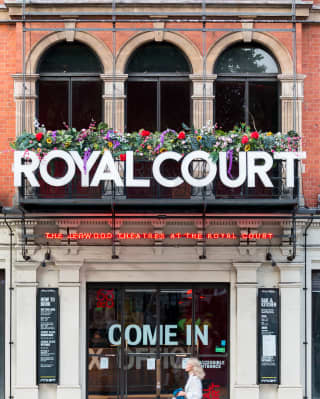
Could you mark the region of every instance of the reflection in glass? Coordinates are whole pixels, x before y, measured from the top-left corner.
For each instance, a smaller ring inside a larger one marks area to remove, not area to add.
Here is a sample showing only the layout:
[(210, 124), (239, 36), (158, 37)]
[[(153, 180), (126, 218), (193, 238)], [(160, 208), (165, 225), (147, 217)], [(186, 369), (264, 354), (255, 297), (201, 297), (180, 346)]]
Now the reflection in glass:
[(255, 126), (257, 130), (277, 132), (278, 130), (278, 82), (249, 82), (249, 111), (250, 113), (249, 117), (250, 125), (254, 127)]
[(119, 391), (119, 384), (118, 361), (120, 350), (120, 329), (115, 327), (121, 323), (121, 315), (118, 309), (118, 290), (109, 287), (93, 288), (88, 288), (88, 395), (100, 395), (104, 394), (113, 395)]
[(126, 69), (126, 73), (167, 73), (171, 72), (175, 73), (178, 72), (191, 73), (190, 68), (187, 60), (185, 56), (179, 48), (167, 42), (152, 42), (141, 46), (133, 53), (129, 61)]
[(272, 55), (262, 48), (254, 44), (248, 45), (239, 44), (228, 48), (219, 56), (215, 66), (214, 73), (218, 74), (227, 73), (271, 73), (273, 74), (280, 73), (276, 62)]
[(222, 128), (224, 130), (229, 130), (233, 129), (234, 125), (240, 122), (245, 122), (245, 109), (244, 105), (245, 83), (243, 82), (238, 82), (234, 81), (230, 82), (226, 81), (216, 81), (216, 93), (215, 120), (218, 125), (218, 128)]
[(199, 288), (196, 290), (195, 315), (195, 323), (202, 332), (203, 330), (208, 338), (205, 342), (200, 339), (195, 342), (199, 345), (199, 355), (221, 353), (225, 355), (228, 351), (227, 333), (228, 319), (228, 292), (227, 288)]
[(60, 129), (64, 128), (63, 122), (68, 123), (68, 81), (55, 81), (39, 80), (39, 108), (38, 117), (40, 124), (44, 124), (48, 130)]

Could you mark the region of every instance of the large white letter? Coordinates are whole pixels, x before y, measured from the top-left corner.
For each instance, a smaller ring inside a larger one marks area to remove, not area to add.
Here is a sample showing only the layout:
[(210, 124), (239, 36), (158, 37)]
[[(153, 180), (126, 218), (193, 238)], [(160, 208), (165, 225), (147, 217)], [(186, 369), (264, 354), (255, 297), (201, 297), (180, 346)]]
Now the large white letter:
[(177, 325), (165, 325), (165, 345), (178, 345), (178, 343), (175, 339), (175, 341), (171, 341), (171, 338), (177, 338), (177, 333), (176, 331), (174, 332), (170, 330), (177, 329)]
[(163, 153), (156, 157), (155, 161), (154, 161), (152, 169), (155, 180), (161, 185), (165, 187), (169, 187), (171, 188), (176, 187), (183, 183), (183, 182), (182, 178), (178, 177), (171, 179), (166, 178), (161, 175), (160, 171), (161, 165), (165, 160), (172, 159), (178, 162), (182, 159), (182, 155), (172, 151), (168, 151)]
[(195, 328), (195, 341), (197, 345), (198, 343), (198, 337), (202, 344), (206, 346), (208, 345), (208, 324), (204, 324), (203, 327), (203, 334), (201, 331), (200, 327), (196, 325)]
[(294, 187), (294, 160), (296, 159), (300, 160), (301, 159), (305, 159), (306, 157), (306, 153), (304, 152), (275, 152), (274, 155), (274, 159), (278, 159), (285, 160), (286, 162), (286, 186), (290, 188)]
[[(22, 185), (22, 174), (24, 174), (32, 187), (39, 187), (39, 183), (34, 175), (34, 171), (38, 168), (40, 161), (36, 154), (34, 152), (30, 151), (26, 157), (25, 151), (14, 151), (14, 162), (13, 166), (14, 178), (14, 186), (19, 187)], [(26, 163), (22, 163), (22, 159), (28, 158), (28, 161)]]
[(121, 343), (121, 337), (117, 342), (114, 338), (114, 330), (117, 329), (121, 332), (121, 325), (119, 324), (114, 324), (109, 328), (108, 333), (108, 338), (111, 345), (120, 345)]
[(154, 330), (154, 332), (152, 335), (151, 326), (149, 325), (143, 325), (143, 345), (156, 345), (157, 333), (157, 329), (155, 326)]
[[(138, 325), (132, 324), (131, 324), (127, 326), (125, 330), (125, 339), (129, 345), (138, 345), (141, 341), (142, 336), (141, 329)], [(131, 330), (135, 330), (136, 332), (136, 338), (135, 340), (131, 340), (130, 333)]]
[(227, 153), (225, 152), (220, 152), (219, 155), (219, 173), (221, 181), (225, 186), (232, 188), (238, 187), (242, 185), (245, 181), (246, 177), (246, 153), (244, 152), (239, 152), (239, 173), (238, 178), (234, 179), (230, 179), (227, 174), (227, 156), (226, 158)]
[(81, 186), (84, 187), (89, 187), (89, 179), (90, 171), (92, 167), (95, 163), (101, 153), (100, 151), (93, 151), (88, 159), (86, 163), (86, 168), (84, 168), (84, 162), (77, 151), (70, 151), (70, 153), (74, 160), (77, 166), (81, 173)]
[[(203, 151), (195, 151), (190, 153), (183, 159), (181, 167), (181, 172), (183, 177), (188, 184), (194, 187), (202, 187), (206, 186), (212, 182), (216, 175), (217, 169), (216, 163), (215, 165), (210, 158), (210, 154)], [(202, 159), (208, 163), (209, 169), (208, 175), (201, 179), (194, 178), (190, 175), (189, 170), (189, 166), (191, 162), (198, 159)]]
[(126, 154), (126, 186), (129, 187), (150, 187), (150, 180), (148, 179), (135, 179), (134, 176), (134, 170), (133, 165), (134, 167), (134, 162), (133, 151), (127, 151)]
[[(119, 174), (116, 168), (111, 152), (108, 150), (104, 152), (104, 153), (95, 174), (90, 185), (91, 186), (97, 187), (99, 184), (101, 180), (114, 180), (114, 181), (118, 187), (123, 187), (123, 183)], [(107, 166), (109, 171), (110, 172), (105, 172)]]
[[(65, 151), (59, 150), (53, 150), (46, 155), (46, 157), (41, 160), (40, 165), (40, 174), (44, 181), (48, 184), (56, 187), (63, 186), (69, 183), (73, 179), (75, 172), (75, 165), (73, 159), (69, 153)], [(55, 178), (50, 175), (49, 174), (47, 169), (50, 161), (57, 158), (64, 160), (67, 165), (67, 173), (63, 177)]]
[[(272, 168), (273, 164), (273, 159), (271, 155), (265, 152), (252, 151), (247, 152), (248, 166), (248, 187), (255, 187), (255, 174), (257, 174), (265, 187), (274, 187), (270, 179), (266, 173)], [(258, 158), (265, 161), (263, 165), (256, 165), (255, 162)]]

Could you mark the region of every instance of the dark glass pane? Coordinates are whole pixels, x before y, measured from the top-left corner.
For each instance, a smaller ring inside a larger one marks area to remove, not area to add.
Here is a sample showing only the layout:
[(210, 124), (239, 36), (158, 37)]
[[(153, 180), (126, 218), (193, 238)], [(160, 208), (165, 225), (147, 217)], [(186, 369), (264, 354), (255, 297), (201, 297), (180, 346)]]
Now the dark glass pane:
[(279, 71), (278, 65), (272, 55), (262, 48), (255, 45), (246, 45), (238, 44), (240, 45), (233, 46), (225, 50), (219, 57), (215, 65), (214, 72), (218, 74), (225, 73), (278, 73)]
[(73, 95), (72, 102), (72, 126), (78, 129), (87, 128), (92, 120), (96, 121), (97, 123), (101, 122), (102, 118), (102, 89), (100, 81), (72, 81), (72, 91)]
[(190, 82), (161, 82), (161, 130), (166, 130), (164, 129), (170, 128), (178, 131), (182, 129), (182, 123), (190, 125)]
[(116, 395), (119, 388), (118, 364), (117, 363), (120, 352), (121, 334), (121, 312), (119, 312), (119, 294), (118, 290), (110, 287), (98, 288), (90, 287), (88, 290), (88, 382), (88, 390), (89, 398), (107, 395)]
[[(320, 291), (318, 281), (319, 283), (319, 271), (314, 271), (312, 274), (313, 285), (312, 300), (312, 356), (312, 399), (320, 399), (320, 379), (319, 375), (320, 365)], [(313, 284), (315, 280), (318, 284)]]
[(200, 356), (201, 363), (206, 375), (202, 382), (203, 388), (203, 398), (223, 399), (227, 399), (229, 397), (228, 392), (228, 357), (212, 357)]
[(70, 73), (74, 72), (93, 73), (102, 73), (103, 71), (100, 61), (97, 56), (89, 47), (84, 44), (77, 42), (70, 43), (66, 42), (62, 42), (49, 48), (45, 53), (41, 59), (38, 68), (38, 73)]
[(235, 124), (245, 121), (244, 95), (245, 93), (245, 82), (222, 82), (216, 81), (215, 114), (215, 121), (218, 125), (218, 127), (224, 130), (229, 130), (233, 128)]
[(126, 69), (126, 73), (152, 73), (178, 72), (191, 73), (189, 64), (185, 56), (179, 48), (169, 43), (153, 43), (148, 43), (140, 47), (134, 52), (129, 61)]
[(3, 270), (0, 270), (0, 399), (5, 399), (5, 275)]
[(56, 129), (63, 128), (63, 122), (68, 122), (68, 81), (39, 81), (39, 113), (38, 117), (40, 124), (44, 124), (46, 128), (52, 130)]
[[(249, 82), (249, 109), (250, 113), (248, 118), (252, 128), (256, 128), (257, 130), (277, 132), (279, 127), (278, 126), (278, 86), (277, 82)], [(254, 125), (253, 120), (255, 123)]]
[(131, 132), (140, 130), (142, 128), (147, 130), (154, 131), (157, 129), (157, 82), (128, 82), (127, 87), (127, 131)]
[[(144, 394), (155, 395), (156, 383), (156, 370), (155, 357), (157, 341), (157, 328), (156, 289), (142, 289), (144, 290), (133, 289), (125, 290), (124, 303), (124, 331), (125, 347), (127, 347), (124, 367), (127, 371), (127, 389), (128, 395), (137, 395), (137, 397)], [(149, 357), (153, 352), (153, 356)]]
[(195, 295), (196, 299), (195, 324), (195, 344), (198, 345), (200, 355), (226, 354), (228, 351), (228, 288), (218, 287), (220, 288), (198, 288)]

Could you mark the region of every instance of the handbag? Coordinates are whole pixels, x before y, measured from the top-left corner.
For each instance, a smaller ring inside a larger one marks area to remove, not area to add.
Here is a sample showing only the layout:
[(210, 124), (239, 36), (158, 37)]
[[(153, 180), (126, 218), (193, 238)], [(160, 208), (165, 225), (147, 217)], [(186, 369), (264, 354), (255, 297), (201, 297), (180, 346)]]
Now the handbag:
[(183, 391), (183, 389), (181, 388), (179, 388), (173, 391), (173, 399), (176, 398), (177, 398), (177, 394), (181, 391)]

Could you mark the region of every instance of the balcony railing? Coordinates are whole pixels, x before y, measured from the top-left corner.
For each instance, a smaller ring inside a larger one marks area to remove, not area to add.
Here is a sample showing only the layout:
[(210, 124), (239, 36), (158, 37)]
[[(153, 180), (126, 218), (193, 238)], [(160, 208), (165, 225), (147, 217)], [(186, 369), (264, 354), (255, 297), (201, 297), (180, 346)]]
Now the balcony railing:
[[(205, 203), (209, 206), (260, 206), (293, 206), (297, 204), (299, 190), (298, 161), (295, 166), (295, 183), (294, 188), (286, 188), (286, 178), (285, 161), (274, 161), (273, 167), (268, 174), (273, 186), (272, 188), (266, 188), (257, 176), (254, 188), (249, 188), (246, 181), (242, 186), (235, 188), (229, 188), (223, 185), (219, 177), (219, 169), (214, 181), (202, 188), (195, 188), (184, 182), (176, 188), (167, 188), (158, 184), (152, 175), (152, 162), (147, 160), (139, 160), (134, 163), (134, 175), (136, 179), (150, 179), (150, 187), (142, 188), (126, 187), (125, 161), (115, 161), (117, 166), (119, 175), (123, 178), (124, 186), (119, 188), (111, 181), (102, 182), (98, 187), (81, 187), (80, 173), (77, 173), (72, 182), (65, 186), (59, 187), (49, 186), (37, 175), (41, 187), (34, 188), (25, 180), (19, 191), (20, 204), (26, 207), (44, 206), (101, 206), (105, 208), (112, 203), (121, 206), (152, 206), (159, 205), (163, 208), (175, 206), (199, 206)], [(208, 172), (207, 162), (200, 160), (192, 163), (189, 171), (192, 177), (199, 179), (205, 177)], [(166, 161), (162, 166), (161, 173), (169, 179), (180, 175), (180, 165), (173, 161)], [(65, 164), (55, 164), (54, 177), (63, 176)], [(238, 177), (238, 162), (233, 162), (231, 173), (234, 177)], [(94, 168), (90, 173), (90, 179), (95, 174)]]

